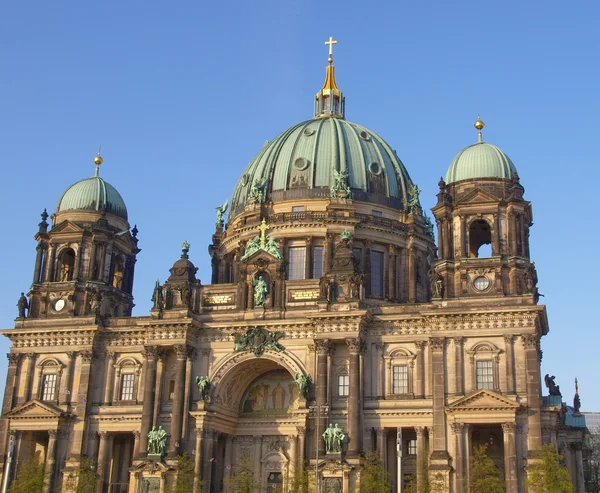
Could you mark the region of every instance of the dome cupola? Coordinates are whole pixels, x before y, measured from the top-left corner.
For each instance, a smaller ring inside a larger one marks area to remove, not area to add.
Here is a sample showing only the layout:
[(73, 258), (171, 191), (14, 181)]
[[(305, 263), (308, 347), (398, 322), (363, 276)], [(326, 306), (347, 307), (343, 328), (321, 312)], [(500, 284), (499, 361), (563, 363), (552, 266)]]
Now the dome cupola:
[(67, 211), (92, 211), (105, 212), (127, 220), (127, 209), (123, 199), (120, 194), (114, 187), (99, 176), (99, 168), (103, 161), (99, 153), (95, 158), (96, 170), (93, 177), (84, 179), (77, 182), (72, 185), (63, 193), (58, 201), (56, 208), (56, 213)]
[(448, 169), (445, 180), (446, 184), (450, 184), (465, 180), (476, 179), (497, 178), (505, 180), (510, 180), (517, 171), (515, 166), (511, 160), (504, 152), (494, 145), (483, 142), (481, 130), (486, 126), (479, 116), (474, 125), (478, 132), (478, 142), (467, 147), (462, 150), (455, 156)]

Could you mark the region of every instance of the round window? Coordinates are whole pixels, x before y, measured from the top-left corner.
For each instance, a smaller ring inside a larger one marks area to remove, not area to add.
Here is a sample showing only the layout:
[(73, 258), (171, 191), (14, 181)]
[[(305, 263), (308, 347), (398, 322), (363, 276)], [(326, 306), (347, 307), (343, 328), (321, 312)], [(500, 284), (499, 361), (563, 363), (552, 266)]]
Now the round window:
[(315, 132), (315, 130), (310, 128), (305, 128), (303, 132), (305, 136), (310, 136), (314, 134)]
[(247, 174), (243, 174), (241, 179), (242, 185), (243, 186), (245, 186), (248, 182), (248, 176)]
[(484, 276), (480, 276), (475, 279), (473, 284), (475, 289), (479, 291), (483, 291), (487, 289), (489, 287), (490, 283), (489, 279)]
[(299, 170), (305, 170), (309, 165), (309, 161), (305, 158), (297, 158), (294, 162), (294, 167)]
[(59, 299), (55, 302), (54, 307), (55, 311), (61, 311), (65, 306), (65, 300), (61, 298), (62, 299)]
[(364, 130), (359, 133), (360, 138), (364, 140), (369, 140), (369, 134), (365, 131)]
[(382, 170), (381, 166), (377, 162), (373, 162), (369, 164), (369, 170), (373, 175), (377, 176), (381, 174)]

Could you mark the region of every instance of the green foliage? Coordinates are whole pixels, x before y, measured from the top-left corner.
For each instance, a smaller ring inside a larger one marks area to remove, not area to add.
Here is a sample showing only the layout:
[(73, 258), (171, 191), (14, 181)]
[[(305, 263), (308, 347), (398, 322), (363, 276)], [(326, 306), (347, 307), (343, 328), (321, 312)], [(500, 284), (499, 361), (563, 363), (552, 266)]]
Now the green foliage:
[(175, 486), (174, 493), (194, 493), (194, 481), (195, 477), (194, 466), (194, 460), (186, 453), (178, 457), (177, 472), (177, 476)]
[(384, 467), (378, 454), (374, 452), (369, 452), (361, 459), (360, 474), (360, 493), (390, 493), (392, 486), (389, 480), (389, 475)]
[(600, 493), (600, 437), (597, 435), (588, 435), (584, 443), (584, 450), (583, 454), (584, 460), (584, 471), (586, 492), (593, 493)]
[(44, 463), (39, 461), (38, 456), (34, 456), (24, 462), (20, 462), (16, 478), (7, 493), (42, 493), (44, 484)]
[(254, 463), (252, 455), (245, 451), (241, 456), (233, 470), (231, 477), (226, 482), (226, 491), (229, 493), (253, 493), (262, 489), (262, 485), (259, 478), (256, 478), (254, 468)]
[(306, 469), (302, 468), (297, 470), (294, 477), (291, 478), (290, 483), (288, 490), (291, 493), (310, 493), (314, 491), (314, 483), (315, 479), (314, 474), (311, 475)]
[(560, 462), (563, 458), (558, 455), (553, 444), (546, 444), (536, 451), (534, 451), (534, 457), (538, 458), (528, 468), (528, 475), (527, 486), (530, 493), (573, 493), (573, 487), (570, 476), (566, 468), (560, 466)]
[(79, 478), (77, 485), (76, 493), (95, 493), (96, 489), (96, 482), (97, 478), (96, 471), (96, 464), (91, 460), (87, 457), (83, 456), (80, 462)]
[(487, 455), (487, 444), (483, 444), (475, 447), (473, 456), (471, 460), (470, 490), (479, 493), (506, 493), (506, 488), (504, 475), (495, 464), (493, 460)]

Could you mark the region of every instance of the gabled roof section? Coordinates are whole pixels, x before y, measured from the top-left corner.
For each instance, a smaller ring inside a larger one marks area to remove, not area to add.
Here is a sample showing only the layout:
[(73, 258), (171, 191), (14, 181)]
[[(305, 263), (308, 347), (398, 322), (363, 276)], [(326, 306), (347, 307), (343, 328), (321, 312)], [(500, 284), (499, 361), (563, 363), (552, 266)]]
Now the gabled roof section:
[(446, 412), (450, 413), (480, 411), (488, 410), (503, 411), (510, 411), (515, 412), (521, 408), (520, 404), (498, 393), (485, 389), (480, 389), (471, 394), (464, 397), (454, 402), (446, 407)]
[(5, 417), (11, 419), (55, 419), (67, 416), (68, 414), (55, 406), (46, 402), (42, 402), (36, 399), (17, 407), (6, 414)]
[(51, 233), (55, 234), (56, 233), (79, 233), (85, 231), (82, 227), (68, 220), (66, 220), (52, 228)]
[(489, 193), (478, 188), (474, 188), (474, 189), (463, 195), (454, 203), (457, 205), (479, 204), (483, 203), (496, 203), (501, 202), (499, 198)]

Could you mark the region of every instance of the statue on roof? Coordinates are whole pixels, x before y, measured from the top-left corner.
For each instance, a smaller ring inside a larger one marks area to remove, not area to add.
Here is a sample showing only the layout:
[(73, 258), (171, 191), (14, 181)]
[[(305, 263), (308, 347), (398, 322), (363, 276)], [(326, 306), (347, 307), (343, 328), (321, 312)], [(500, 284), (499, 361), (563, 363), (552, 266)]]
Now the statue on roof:
[(333, 198), (351, 198), (352, 194), (351, 190), (348, 184), (349, 173), (346, 169), (339, 171), (333, 169), (334, 182), (330, 187), (330, 196)]
[(211, 387), (211, 382), (207, 376), (197, 376), (196, 379), (197, 386), (200, 394), (200, 401), (206, 401), (209, 392)]
[(419, 197), (421, 190), (418, 186), (413, 184), (413, 185), (409, 187), (408, 194), (409, 195), (407, 203), (407, 209), (410, 214), (415, 214), (419, 213), (422, 209), (420, 204)]
[(216, 209), (217, 213), (216, 225), (216, 229), (223, 228), (224, 224), (224, 215), (226, 212), (228, 208), (228, 200), (226, 200), (226, 202), (222, 205), (217, 207)]
[(561, 394), (559, 386), (555, 384), (555, 376), (549, 376), (549, 374), (546, 374), (544, 378), (545, 384), (548, 389), (549, 389), (549, 395), (554, 396), (560, 396), (563, 394)]
[(159, 280), (157, 280), (155, 286), (151, 300), (153, 303), (153, 309), (157, 309), (160, 310), (164, 309), (164, 300), (163, 289), (160, 285)]
[(21, 292), (21, 295), (19, 299), (17, 304), (18, 310), (18, 317), (21, 318), (26, 318), (26, 310), (30, 309), (29, 308), (28, 298), (24, 295), (24, 292)]
[(263, 203), (266, 197), (266, 193), (265, 188), (266, 190), (267, 178), (261, 181), (260, 179), (255, 179), (248, 196), (248, 202), (251, 204), (257, 204)]
[(573, 406), (575, 414), (579, 414), (580, 412), (581, 405), (581, 401), (578, 390), (578, 380), (579, 379), (575, 378), (575, 387), (576, 389), (574, 398), (573, 402)]
[(430, 217), (425, 213), (423, 215), (424, 222), (428, 233), (433, 239), (434, 235), (434, 226), (432, 221)]

